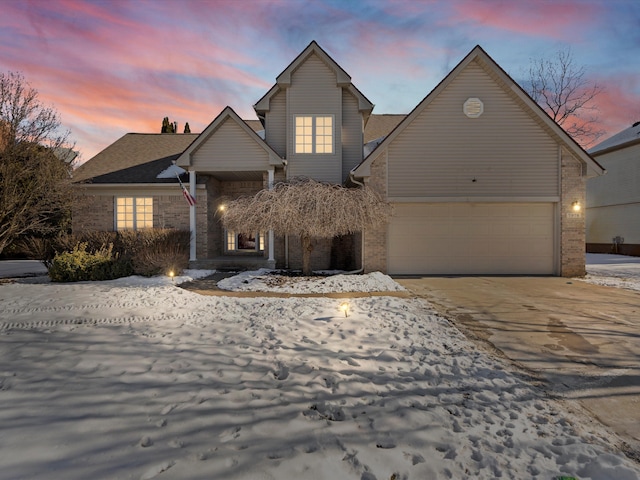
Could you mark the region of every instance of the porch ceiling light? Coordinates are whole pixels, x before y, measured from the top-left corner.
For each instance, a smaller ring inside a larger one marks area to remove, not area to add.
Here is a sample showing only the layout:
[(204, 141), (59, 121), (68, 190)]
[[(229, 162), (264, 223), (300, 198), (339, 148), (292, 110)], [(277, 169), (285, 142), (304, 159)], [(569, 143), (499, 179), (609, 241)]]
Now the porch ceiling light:
[(574, 212), (578, 212), (581, 210), (581, 206), (580, 202), (576, 201), (573, 201), (571, 205), (572, 209)]

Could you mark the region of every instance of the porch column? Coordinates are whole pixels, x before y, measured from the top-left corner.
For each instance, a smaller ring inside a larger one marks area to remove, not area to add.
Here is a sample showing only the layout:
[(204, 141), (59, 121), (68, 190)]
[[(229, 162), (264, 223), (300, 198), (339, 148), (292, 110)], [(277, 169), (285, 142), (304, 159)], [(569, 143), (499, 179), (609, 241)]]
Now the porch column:
[[(190, 234), (191, 232), (190, 241), (190, 261), (196, 261), (196, 205), (190, 205)], [(192, 197), (196, 199), (196, 172), (193, 170), (189, 170), (189, 190)]]
[[(275, 267), (274, 247), (274, 233), (271, 228), (268, 233), (268, 262)], [(274, 174), (275, 168), (271, 167), (273, 168), (268, 169), (268, 188), (269, 190), (273, 189), (274, 179)]]

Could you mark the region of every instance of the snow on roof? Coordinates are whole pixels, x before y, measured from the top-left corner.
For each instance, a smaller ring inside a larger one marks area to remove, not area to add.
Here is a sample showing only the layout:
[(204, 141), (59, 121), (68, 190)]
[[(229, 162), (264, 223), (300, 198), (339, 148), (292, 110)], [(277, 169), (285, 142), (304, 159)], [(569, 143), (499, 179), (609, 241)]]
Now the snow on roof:
[(170, 166), (159, 173), (155, 178), (160, 178), (164, 179), (169, 178), (174, 178), (179, 175), (186, 173), (186, 170), (176, 165), (174, 160)]
[(386, 138), (386, 135), (366, 143), (365, 143), (363, 147), (363, 158), (367, 158), (371, 153), (372, 151), (376, 149), (379, 144)]
[(612, 136), (596, 145), (587, 152), (591, 155), (604, 150), (622, 146), (628, 143), (640, 140), (640, 122), (635, 122), (632, 126)]

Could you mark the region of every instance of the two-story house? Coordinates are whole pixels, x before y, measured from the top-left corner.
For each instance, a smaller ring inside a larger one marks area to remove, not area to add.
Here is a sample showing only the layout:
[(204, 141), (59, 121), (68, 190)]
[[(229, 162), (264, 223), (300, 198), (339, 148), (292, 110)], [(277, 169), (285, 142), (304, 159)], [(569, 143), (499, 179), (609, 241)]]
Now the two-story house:
[[(252, 265), (300, 268), (299, 239), (275, 237), (272, 232), (225, 232), (219, 220), (226, 201), (299, 176), (359, 188), (363, 185), (376, 189), (394, 208), (389, 224), (349, 237), (317, 242), (312, 259), (314, 269), (342, 268), (403, 274), (542, 274), (572, 276), (584, 274), (584, 217), (582, 211), (586, 177), (602, 174), (602, 168), (538, 107), (480, 47), (475, 47), (408, 116), (372, 115), (373, 105), (353, 84), (349, 75), (314, 41), (277, 77), (275, 85), (253, 106), (260, 121), (245, 121), (227, 106), (200, 135), (127, 134), (77, 170), (76, 179), (91, 199), (74, 212), (73, 229), (112, 229), (158, 227), (189, 228), (192, 232), (191, 259), (194, 265), (237, 266), (250, 259)], [(198, 203), (191, 206), (184, 202), (174, 172), (184, 172), (181, 177)]]

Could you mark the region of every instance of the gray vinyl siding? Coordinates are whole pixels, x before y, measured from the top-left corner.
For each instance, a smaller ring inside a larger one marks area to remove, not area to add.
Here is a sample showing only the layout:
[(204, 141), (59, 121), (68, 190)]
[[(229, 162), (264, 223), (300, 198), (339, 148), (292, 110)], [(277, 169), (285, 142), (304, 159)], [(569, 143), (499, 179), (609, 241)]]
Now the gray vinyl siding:
[[(558, 164), (558, 148), (556, 143), (490, 75), (477, 62), (472, 62), (389, 144), (388, 193), (390, 197), (512, 197), (516, 196), (545, 197), (559, 195)], [(478, 97), (484, 104), (484, 113), (478, 118), (469, 118), (462, 112), (463, 104), (469, 97)]]
[[(594, 158), (608, 171), (606, 175), (601, 176), (590, 179), (587, 184), (587, 207), (596, 206), (636, 203), (640, 202), (640, 144), (614, 151)], [(636, 219), (639, 224), (640, 220)]]
[(596, 160), (607, 170), (607, 174), (588, 180), (587, 184), (586, 207), (586, 243), (612, 243), (612, 239), (617, 236), (624, 237), (624, 244), (640, 244), (640, 144), (597, 156)]
[(266, 116), (265, 123), (266, 135), (265, 139), (267, 144), (271, 146), (281, 157), (286, 157), (286, 136), (287, 132), (286, 111), (286, 91), (281, 91), (270, 100), (270, 109)]
[(267, 152), (257, 144), (241, 126), (231, 120), (226, 120), (198, 149), (192, 156), (192, 167), (198, 170), (207, 171), (258, 171), (267, 169), (269, 160)]
[(362, 159), (363, 143), (363, 124), (362, 116), (358, 109), (358, 103), (356, 98), (344, 89), (342, 96), (342, 109), (343, 113), (342, 136), (343, 145), (342, 146), (342, 178), (344, 182), (348, 178), (350, 170), (360, 163)]
[[(336, 85), (336, 77), (326, 64), (315, 55), (311, 55), (292, 75), (291, 86), (287, 89), (288, 119), (288, 177), (305, 176), (321, 181), (337, 183), (342, 183), (342, 151), (341, 147), (342, 101), (342, 89)], [(295, 136), (293, 120), (296, 115), (334, 115), (334, 154), (308, 154), (296, 155), (294, 146)]]
[(613, 238), (619, 236), (623, 238), (625, 244), (640, 244), (640, 202), (618, 205), (586, 208), (586, 243), (592, 243), (613, 244)]

